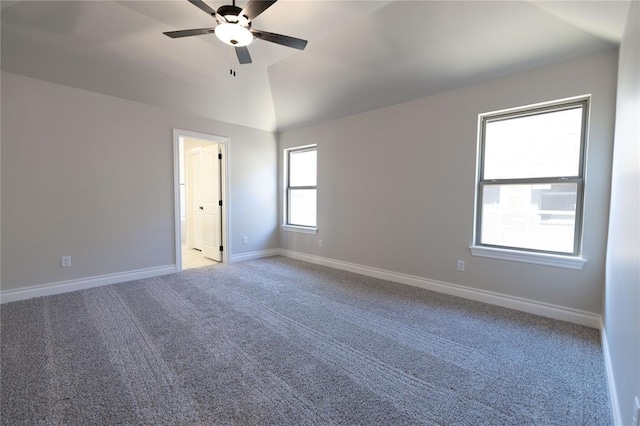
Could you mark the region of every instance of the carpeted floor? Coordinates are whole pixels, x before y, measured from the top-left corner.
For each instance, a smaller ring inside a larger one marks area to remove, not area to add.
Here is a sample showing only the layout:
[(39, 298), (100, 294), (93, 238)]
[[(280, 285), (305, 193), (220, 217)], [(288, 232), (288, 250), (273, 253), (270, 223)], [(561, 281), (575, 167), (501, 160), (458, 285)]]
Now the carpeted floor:
[(505, 425), (605, 425), (611, 423), (599, 331), (587, 328), (280, 257), (202, 268), (167, 276), (1, 305), (1, 424), (329, 424), (400, 425), (406, 424)]

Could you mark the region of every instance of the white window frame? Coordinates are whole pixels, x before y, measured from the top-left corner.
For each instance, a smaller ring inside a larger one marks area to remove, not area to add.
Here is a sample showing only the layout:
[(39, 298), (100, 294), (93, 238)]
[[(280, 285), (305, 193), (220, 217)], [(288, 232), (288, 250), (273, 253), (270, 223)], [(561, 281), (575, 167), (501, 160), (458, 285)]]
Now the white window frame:
[[(290, 157), (290, 153), (295, 152), (308, 151), (315, 150), (317, 154), (317, 144), (311, 144), (309, 145), (300, 146), (284, 149), (284, 156), (283, 166), (284, 174), (284, 186), (283, 197), (284, 201), (283, 212), (283, 223), (280, 228), (285, 231), (309, 234), (317, 234), (317, 227), (289, 224), (290, 209), (289, 196), (290, 189), (315, 189), (317, 198), (317, 180), (315, 186), (295, 187), (291, 187), (289, 183), (290, 173), (289, 169)], [(317, 222), (317, 207), (316, 209), (316, 224)]]
[[(472, 254), (476, 256), (581, 270), (586, 262), (582, 255), (585, 175), (590, 101), (590, 96), (580, 96), (582, 97), (561, 100), (514, 109), (483, 114), (479, 115), (476, 190), (474, 220), (474, 242), (470, 249)], [(562, 253), (524, 248), (499, 246), (481, 243), (482, 209), (482, 201), (483, 187), (489, 184), (493, 185), (500, 184), (537, 184), (540, 183), (576, 183), (577, 191), (574, 242), (574, 248), (572, 253)], [(546, 178), (494, 179), (483, 180), (485, 137), (486, 123), (497, 120), (521, 117), (569, 109), (577, 107), (582, 107), (582, 130), (579, 162), (579, 171), (577, 176), (557, 176)]]

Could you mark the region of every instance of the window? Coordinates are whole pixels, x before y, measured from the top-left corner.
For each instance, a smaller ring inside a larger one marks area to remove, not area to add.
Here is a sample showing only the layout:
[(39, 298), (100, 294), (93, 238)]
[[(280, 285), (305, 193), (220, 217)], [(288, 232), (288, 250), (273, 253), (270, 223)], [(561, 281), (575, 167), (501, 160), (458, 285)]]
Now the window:
[(294, 148), (285, 151), (286, 169), (286, 216), (285, 229), (290, 230), (301, 230), (296, 228), (302, 227), (308, 230), (315, 230), (316, 226), (317, 192), (317, 146), (309, 146)]
[(480, 116), (479, 172), (476, 195), (477, 210), (475, 244), (474, 248), (492, 248), (555, 256), (579, 256), (581, 243), (584, 177), (588, 100), (581, 99), (538, 107)]

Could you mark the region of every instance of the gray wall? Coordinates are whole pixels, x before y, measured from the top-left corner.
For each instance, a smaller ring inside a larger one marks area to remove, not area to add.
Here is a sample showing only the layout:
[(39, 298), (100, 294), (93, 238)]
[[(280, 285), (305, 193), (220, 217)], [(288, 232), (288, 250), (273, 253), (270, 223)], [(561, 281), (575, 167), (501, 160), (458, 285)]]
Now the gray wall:
[[(424, 98), (418, 100), (309, 127), (285, 132), (279, 136), (279, 160), (281, 177), (282, 150), (291, 146), (318, 143), (318, 235), (309, 235), (280, 231), (280, 244), (282, 248), (338, 260), (548, 303), (599, 314), (602, 304), (615, 102), (617, 53), (612, 51)], [(474, 257), (468, 249), (473, 237), (477, 134), (478, 114), (497, 110), (592, 93), (590, 134), (588, 152), (583, 253), (588, 262), (582, 271)], [(466, 261), (466, 272), (456, 272), (456, 259)], [(318, 247), (318, 239), (323, 239), (323, 248)]]
[(630, 425), (633, 413), (633, 398), (640, 395), (640, 167), (640, 3), (632, 2), (621, 46), (618, 79), (618, 92), (615, 131), (609, 233), (606, 270), (606, 285), (604, 319), (604, 333), (606, 334), (616, 394), (619, 405), (617, 409), (620, 423)]
[[(276, 140), (272, 133), (225, 123), (3, 72), (1, 85), (2, 155), (1, 162), (2, 204), (2, 290), (17, 288), (175, 264), (172, 128), (230, 137), (230, 255), (277, 247), (277, 173)], [(60, 258), (63, 254), (72, 256), (72, 268), (60, 268)], [(249, 245), (241, 245), (242, 235), (249, 236)]]

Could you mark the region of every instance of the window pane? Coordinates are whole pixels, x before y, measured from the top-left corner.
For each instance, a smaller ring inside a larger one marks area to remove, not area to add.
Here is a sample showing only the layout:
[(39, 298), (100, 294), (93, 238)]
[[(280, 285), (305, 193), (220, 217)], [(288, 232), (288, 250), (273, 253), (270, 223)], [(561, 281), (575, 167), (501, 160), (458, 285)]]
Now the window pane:
[(555, 111), (526, 116), (494, 121), (487, 121), (485, 125), (484, 179), (534, 178), (538, 177), (579, 176), (582, 118), (582, 106), (567, 110)]
[(289, 160), (290, 186), (316, 186), (317, 177), (316, 168), (317, 150), (310, 150), (308, 151), (291, 151), (289, 155)]
[(481, 244), (566, 253), (573, 253), (577, 196), (577, 183), (563, 183), (561, 184), (512, 185), (487, 185), (483, 187), (481, 238)]
[(303, 189), (299, 190), (293, 189), (289, 189), (289, 219), (288, 224), (295, 225), (315, 227), (316, 225), (316, 189)]

